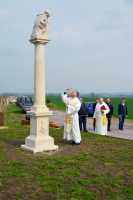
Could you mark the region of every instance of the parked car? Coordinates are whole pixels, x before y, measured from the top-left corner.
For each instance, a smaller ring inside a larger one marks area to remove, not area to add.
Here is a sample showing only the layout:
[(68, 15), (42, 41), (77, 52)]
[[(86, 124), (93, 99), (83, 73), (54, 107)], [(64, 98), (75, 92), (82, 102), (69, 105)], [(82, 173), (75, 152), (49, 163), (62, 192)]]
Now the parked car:
[(10, 103), (15, 104), (17, 102), (17, 98), (16, 98), (12, 100), (10, 100)]
[(93, 110), (93, 106), (94, 102), (85, 102), (85, 104), (88, 110), (88, 116), (93, 116), (94, 112)]
[(17, 97), (16, 100), (15, 104), (17, 105), (18, 99)]
[[(22, 99), (22, 102), (20, 102), (20, 108), (22, 108), (23, 107), (23, 99)], [(24, 98), (24, 97), (23, 97)]]
[(30, 97), (25, 97), (27, 96), (23, 97), (22, 104), (22, 112), (23, 114), (26, 113), (26, 112), (31, 110), (31, 108), (34, 104), (34, 98)]
[(22, 103), (23, 97), (24, 96), (19, 96), (17, 99), (16, 105), (19, 106), (20, 106), (20, 103)]

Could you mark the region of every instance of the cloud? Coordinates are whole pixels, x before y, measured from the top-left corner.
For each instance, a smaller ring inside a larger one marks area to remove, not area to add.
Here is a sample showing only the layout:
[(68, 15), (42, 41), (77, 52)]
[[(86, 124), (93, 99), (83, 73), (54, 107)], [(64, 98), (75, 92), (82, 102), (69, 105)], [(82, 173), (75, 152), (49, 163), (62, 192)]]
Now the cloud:
[(91, 57), (89, 58), (92, 60), (94, 60), (102, 58), (106, 55), (105, 54), (104, 52), (99, 54), (98, 54)]
[(3, 19), (8, 17), (11, 16), (12, 12), (6, 9), (2, 9), (0, 13), (0, 18)]
[(54, 30), (51, 34), (51, 38), (56, 39), (60, 38), (59, 37), (59, 32), (55, 30), (55, 32)]
[(97, 60), (102, 58), (105, 57), (105, 53), (103, 52), (101, 53), (90, 56), (86, 56), (88, 55), (81, 57), (81, 59), (79, 60), (83, 61), (87, 62), (85, 61)]
[(65, 25), (63, 29), (63, 35), (68, 38), (69, 37), (73, 39), (79, 39), (80, 35), (80, 32), (75, 29), (75, 27), (71, 26)]
[(103, 68), (99, 68), (98, 71), (100, 71), (107, 72), (108, 70), (108, 68), (104, 67)]
[(72, 45), (72, 47), (77, 47), (78, 46), (78, 42), (81, 37), (80, 34), (80, 32), (76, 30), (77, 28), (78, 27), (68, 26), (70, 25), (66, 25), (63, 27), (62, 34), (63, 35), (61, 35), (64, 40), (64, 42), (68, 44), (68, 45)]

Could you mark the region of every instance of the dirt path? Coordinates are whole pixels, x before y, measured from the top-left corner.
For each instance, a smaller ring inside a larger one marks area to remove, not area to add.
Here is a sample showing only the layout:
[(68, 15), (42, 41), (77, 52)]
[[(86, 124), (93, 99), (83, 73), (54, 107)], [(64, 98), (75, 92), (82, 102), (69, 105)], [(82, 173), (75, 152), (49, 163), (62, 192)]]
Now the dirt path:
[[(133, 123), (125, 123), (124, 126), (124, 131), (120, 131), (119, 133), (118, 128), (118, 122), (112, 122), (111, 127), (111, 131), (106, 134), (109, 136), (121, 138), (132, 140), (133, 140)], [(65, 112), (61, 111), (55, 111), (54, 109), (53, 114), (50, 118), (50, 120), (55, 120), (57, 124), (62, 124), (62, 125), (64, 124)], [(90, 132), (94, 133), (93, 126), (93, 119), (91, 118), (87, 118), (87, 130)]]

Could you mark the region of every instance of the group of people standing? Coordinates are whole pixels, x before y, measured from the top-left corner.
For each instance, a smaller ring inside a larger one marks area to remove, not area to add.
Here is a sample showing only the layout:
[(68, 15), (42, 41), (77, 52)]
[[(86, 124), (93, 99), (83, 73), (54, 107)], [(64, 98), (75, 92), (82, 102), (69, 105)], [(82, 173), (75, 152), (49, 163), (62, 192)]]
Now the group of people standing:
[[(125, 129), (123, 129), (125, 118), (129, 117), (128, 116), (127, 105), (125, 103), (125, 98), (122, 98), (122, 104), (121, 102), (118, 106), (119, 122), (119, 127), (118, 131), (122, 131)], [(106, 117), (108, 121), (107, 130), (107, 131), (111, 131), (110, 126), (111, 128), (111, 119), (113, 116), (114, 110), (113, 106), (110, 102), (110, 98), (107, 98), (106, 104), (108, 108), (106, 108), (106, 112), (103, 114), (106, 114)], [(95, 117), (98, 112), (96, 109), (97, 108), (96, 105), (98, 106), (99, 105), (100, 108), (103, 104), (104, 103), (102, 98), (99, 99), (96, 99), (96, 103), (94, 105), (93, 103), (94, 116), (93, 114), (94, 121), (93, 126), (94, 124), (94, 131), (96, 126), (95, 124), (96, 118), (97, 117)], [(99, 112), (100, 115), (102, 111), (101, 109), (101, 112)], [(98, 104), (99, 102), (101, 104)], [(101, 116), (104, 117), (104, 115)], [(108, 109), (109, 107), (109, 111)]]
[[(86, 124), (88, 112), (86, 105), (82, 102), (82, 98), (78, 98), (79, 93), (76, 89), (71, 93), (71, 97), (67, 98), (67, 94), (70, 90), (71, 89), (67, 89), (61, 96), (62, 97), (62, 101), (66, 104), (66, 111), (64, 129), (64, 139), (72, 140), (71, 144), (77, 146), (75, 145), (80, 145), (81, 138), (80, 131), (82, 131), (82, 123), (83, 125), (83, 129), (85, 132), (89, 132), (86, 128)], [(99, 98), (101, 99), (96, 99), (96, 101), (94, 105), (93, 106), (94, 115), (93, 116), (94, 119), (93, 124), (94, 129), (96, 134), (105, 135), (107, 135), (107, 130), (111, 131), (110, 127), (111, 125), (111, 119), (113, 116), (113, 112), (114, 110), (109, 98), (107, 99), (106, 104), (103, 100), (103, 98)], [(123, 130), (124, 121), (127, 116), (127, 106), (125, 103), (125, 97), (124, 99), (123, 97), (121, 105), (120, 103), (118, 107), (119, 119), (119, 131)], [(108, 125), (107, 122), (107, 118), (108, 120)]]

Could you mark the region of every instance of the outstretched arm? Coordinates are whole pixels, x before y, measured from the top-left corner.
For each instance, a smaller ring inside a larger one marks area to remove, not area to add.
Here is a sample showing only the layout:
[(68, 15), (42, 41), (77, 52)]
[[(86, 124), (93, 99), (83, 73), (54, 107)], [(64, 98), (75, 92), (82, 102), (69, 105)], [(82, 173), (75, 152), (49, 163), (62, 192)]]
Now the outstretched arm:
[(66, 92), (65, 92), (61, 95), (62, 99), (62, 102), (66, 104), (68, 102), (67, 93), (68, 93), (70, 89), (67, 89)]

